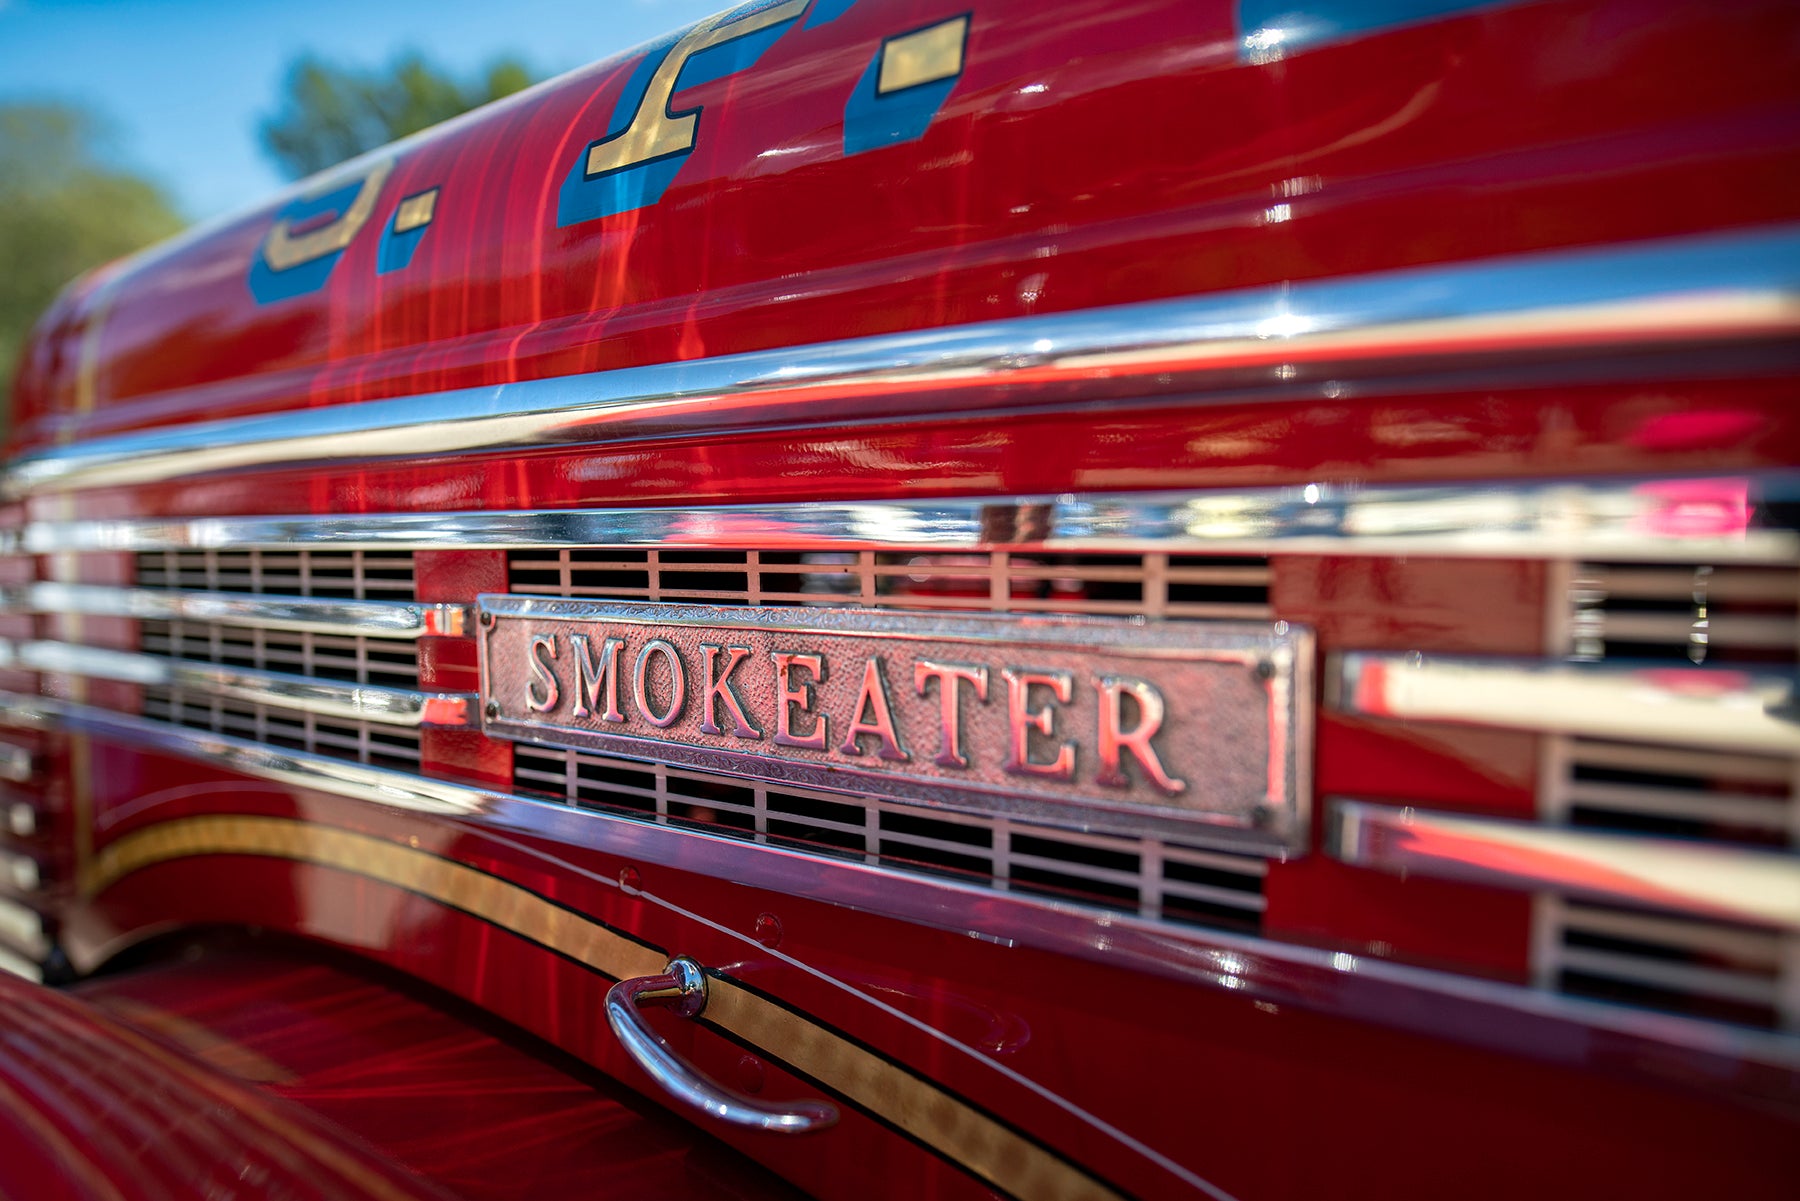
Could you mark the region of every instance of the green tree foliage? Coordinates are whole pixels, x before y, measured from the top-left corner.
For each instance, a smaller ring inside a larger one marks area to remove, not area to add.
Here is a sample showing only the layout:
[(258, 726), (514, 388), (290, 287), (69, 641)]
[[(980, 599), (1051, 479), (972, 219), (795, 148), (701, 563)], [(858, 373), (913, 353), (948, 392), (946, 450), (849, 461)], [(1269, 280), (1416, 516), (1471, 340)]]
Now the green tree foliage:
[(282, 110), (260, 126), (264, 148), (292, 178), (308, 175), (522, 89), (533, 83), (529, 70), (517, 60), (499, 59), (477, 78), (461, 82), (430, 65), (418, 54), (409, 54), (381, 70), (361, 71), (333, 65), (308, 54), (295, 61), (288, 73)]
[(177, 231), (183, 223), (158, 186), (108, 162), (108, 142), (101, 124), (92, 114), (62, 104), (0, 104), (0, 396), (10, 391), (19, 352), (33, 322), (62, 286), (80, 273), (124, 255)]

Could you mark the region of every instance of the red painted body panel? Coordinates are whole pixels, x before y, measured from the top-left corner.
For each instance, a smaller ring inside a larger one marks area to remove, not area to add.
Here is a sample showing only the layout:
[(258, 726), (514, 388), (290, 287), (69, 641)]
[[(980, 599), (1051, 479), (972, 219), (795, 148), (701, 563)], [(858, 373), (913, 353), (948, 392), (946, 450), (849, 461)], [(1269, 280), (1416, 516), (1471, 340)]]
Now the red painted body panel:
[(210, 1196), (283, 1199), (369, 1198), (384, 1201), (451, 1196), (296, 1105), (170, 1048), (82, 1002), (0, 974), (0, 1187), (7, 1197), (104, 1201)]
[(704, 1138), (620, 1086), (515, 1035), (504, 1040), (472, 1013), (449, 1013), (431, 997), (412, 994), (348, 961), (320, 962), (315, 949), (234, 941), (188, 947), (172, 961), (125, 974), (99, 977), (74, 990), (77, 996), (117, 1022), (188, 1053), (237, 1081), (238, 1094), (266, 1093), (282, 1100), (261, 1104), (305, 1111), (354, 1134), (426, 1188), (437, 1186), (458, 1197), (496, 1201), (589, 1192), (603, 1179), (605, 1197), (622, 1199), (702, 1195), (737, 1201), (771, 1201), (796, 1195), (753, 1164)]
[[(782, 895), (527, 836), (502, 836), (467, 823), (217, 778), (176, 761), (109, 751), (99, 821), (112, 838), (153, 823), (204, 813), (302, 814), (309, 822), (409, 841), (516, 881), (665, 948), (716, 964), (1009, 1120), (1134, 1196), (1191, 1196), (1191, 1190), (1094, 1128), (1000, 1074), (998, 1065), (1017, 1071), (1241, 1197), (1515, 1196), (1524, 1193), (1785, 1197), (1800, 1155), (1791, 1136), (1800, 1098), (1732, 1095), (1741, 1082), (1611, 1080), (1602, 1045), (1544, 1047), (1532, 1058), (1501, 1056), (1238, 994), (873, 917), (799, 895)], [(72, 947), (99, 949), (153, 920), (287, 929), (361, 953), (456, 994), (643, 1089), (649, 1087), (598, 1018), (605, 978), (451, 908), (331, 869), (260, 858), (209, 856), (144, 869), (111, 888), (67, 931)], [(985, 1195), (970, 1177), (852, 1112), (829, 1137), (778, 1140), (700, 1124), (820, 1197)], [(659, 1027), (705, 1072), (736, 1080), (741, 1049), (705, 1030), (670, 1020)], [(946, 1047), (896, 1018), (897, 1008), (986, 1051), (994, 1066)], [(686, 913), (622, 896), (610, 883), (625, 865), (639, 870), (643, 890), (674, 902)], [(815, 1095), (810, 1085), (766, 1061), (766, 1099)], [(194, 780), (181, 798), (143, 806), (144, 777)], [(779, 917), (782, 959), (761, 949), (751, 932), (763, 912)], [(1351, 1165), (1397, 1143), (1408, 1148), (1374, 1173)], [(1329, 1118), (1295, 1112), (1302, 1097)]]
[[(974, 13), (963, 76), (922, 140), (845, 157), (839, 132), (846, 97), (880, 39), (962, 10), (942, 3), (861, 4), (827, 25), (790, 28), (754, 67), (681, 94), (704, 110), (694, 156), (656, 206), (556, 229), (557, 189), (587, 142), (600, 136), (637, 55), (606, 61), (400, 147), (382, 203), (438, 185), (438, 215), (408, 270), (376, 276), (374, 224), (349, 246), (321, 292), (265, 305), (249, 304), (244, 274), (278, 206), (236, 218), (77, 292), (49, 317), (23, 372), (16, 410), (19, 444), (156, 424), (337, 403), (1411, 265), (1773, 222), (1796, 217), (1796, 28), (1783, 0), (1697, 7), (1674, 0), (1504, 4), (1257, 62), (1241, 60), (1232, 4), (1067, 3), (1051, 18), (1031, 0), (994, 0)], [(92, 379), (78, 381), (82, 338), (97, 329)]]

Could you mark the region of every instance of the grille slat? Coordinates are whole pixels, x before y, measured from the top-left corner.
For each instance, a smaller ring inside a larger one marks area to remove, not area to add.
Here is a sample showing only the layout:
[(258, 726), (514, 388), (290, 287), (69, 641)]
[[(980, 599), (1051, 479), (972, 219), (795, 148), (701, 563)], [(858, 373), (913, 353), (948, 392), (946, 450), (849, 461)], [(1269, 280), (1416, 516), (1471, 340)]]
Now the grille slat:
[[(1800, 937), (1745, 925), (1644, 913), (1561, 896), (1541, 897), (1537, 957), (1541, 982), (1560, 991), (1720, 1020), (1765, 1026), (1800, 1025)], [(1767, 851), (1800, 847), (1800, 761), (1789, 755), (1731, 752), (1611, 739), (1557, 736), (1545, 738), (1540, 810), (1545, 820), (1584, 828)], [(1564, 610), (1552, 614), (1566, 640), (1561, 649), (1573, 660), (1661, 660), (1677, 673), (1692, 664), (1794, 668), (1800, 648), (1800, 575), (1792, 567), (1713, 566), (1702, 563), (1584, 563), (1571, 566)]]
[[(415, 598), (412, 551), (243, 551), (150, 552), (136, 556), (138, 587), (220, 591), (338, 599), (409, 600)], [(199, 622), (146, 620), (140, 623), (140, 648), (144, 653), (186, 660), (301, 674), (317, 678), (405, 689), (419, 688), (418, 656), (413, 644), (309, 632), (246, 628)], [(146, 688), (143, 714), (179, 725), (247, 738), (309, 753), (413, 772), (421, 768), (419, 732), (322, 717), (261, 705), (190, 695), (176, 688)]]
[(927, 610), (980, 610), (1253, 620), (1270, 618), (1266, 559), (1209, 560), (1198, 556), (958, 554), (929, 552), (743, 551), (710, 552), (557, 550), (513, 552), (510, 559), (512, 592), (575, 598), (704, 602), (718, 604), (857, 604)]

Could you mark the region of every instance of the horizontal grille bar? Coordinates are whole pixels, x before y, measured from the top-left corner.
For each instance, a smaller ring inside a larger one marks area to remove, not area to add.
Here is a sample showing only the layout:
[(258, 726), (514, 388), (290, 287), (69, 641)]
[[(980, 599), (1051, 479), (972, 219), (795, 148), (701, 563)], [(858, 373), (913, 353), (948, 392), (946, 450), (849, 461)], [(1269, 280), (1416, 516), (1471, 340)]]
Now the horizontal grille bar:
[(1426, 811), (1339, 799), (1330, 803), (1326, 849), (1342, 862), (1394, 872), (1559, 892), (1699, 916), (1800, 931), (1800, 856), (1717, 844), (1640, 837)]
[(1543, 661), (1510, 661), (1359, 652), (1342, 655), (1327, 680), (1336, 685), (1333, 701), (1343, 711), (1375, 717), (1446, 722), (1615, 738), (1640, 738), (1676, 744), (1768, 753), (1800, 751), (1800, 724), (1788, 716), (1796, 693), (1792, 672), (1753, 673), (1684, 666), (1675, 668)]
[(345, 682), (318, 680), (308, 677), (63, 643), (42, 641), (16, 644), (0, 641), (0, 665), (35, 671), (104, 678), (151, 686), (175, 687), (256, 704), (263, 704), (331, 717), (399, 726), (460, 726), (468, 723), (472, 698), (466, 694), (430, 693)]
[(464, 631), (465, 607), (458, 605), (425, 605), (417, 602), (320, 598), (266, 594), (77, 585), (43, 582), (21, 589), (9, 607), (40, 613), (72, 613), (153, 620), (184, 620), (246, 628), (394, 639), (414, 639), (427, 635), (460, 636)]

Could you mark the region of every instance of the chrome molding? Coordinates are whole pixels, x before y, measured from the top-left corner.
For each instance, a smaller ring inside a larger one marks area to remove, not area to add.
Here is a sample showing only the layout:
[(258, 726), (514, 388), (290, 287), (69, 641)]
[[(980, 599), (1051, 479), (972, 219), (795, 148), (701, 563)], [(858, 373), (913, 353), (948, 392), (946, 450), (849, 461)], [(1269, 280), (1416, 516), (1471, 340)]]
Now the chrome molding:
[(316, 598), (264, 594), (169, 590), (40, 582), (11, 590), (0, 603), (17, 611), (205, 622), (236, 627), (410, 640), (427, 635), (461, 636), (465, 630), (465, 608), (459, 605)]
[(467, 694), (432, 693), (329, 680), (51, 641), (11, 642), (0, 640), (0, 667), (122, 681), (147, 686), (177, 687), (244, 702), (261, 704), (340, 719), (406, 727), (468, 725), (473, 697)]
[(1293, 283), (1188, 298), (881, 336), (130, 433), (38, 451), (17, 461), (3, 479), (9, 496), (136, 483), (228, 469), (430, 456), (628, 440), (878, 416), (889, 418), (1048, 402), (1286, 383), (1298, 370), (1358, 372), (1432, 358), (1548, 353), (1790, 336), (1800, 331), (1800, 228), (1789, 225), (1725, 234)]
[(44, 918), (36, 911), (15, 901), (0, 898), (0, 945), (0, 949), (10, 948), (40, 962), (49, 951), (49, 940), (44, 927)]
[(761, 845), (268, 746), (50, 698), (0, 694), (0, 725), (66, 728), (287, 785), (409, 811), (438, 814), (463, 823), (471, 833), (501, 838), (509, 831), (577, 846), (600, 847), (629, 861), (661, 865), (788, 893), (799, 887), (832, 903), (1006, 945), (1027, 946), (1281, 1004), (1290, 1004), (1540, 1059), (1695, 1079), (1726, 1071), (1737, 1089), (1787, 1099), (1800, 1084), (1800, 1038), (1588, 1001), (1389, 963), (1368, 957), (1166, 924), (1040, 897), (1009, 893), (766, 845)]
[(27, 783), (33, 778), (36, 768), (35, 758), (30, 751), (22, 747), (6, 745), (0, 747), (0, 781), (12, 783)]
[(1035, 548), (1051, 552), (1123, 551), (1468, 556), (1535, 559), (1576, 557), (1790, 563), (1800, 559), (1800, 533), (1790, 521), (1800, 497), (1800, 473), (1772, 473), (1750, 477), (1636, 479), (1370, 488), (1329, 485), (1233, 491), (695, 508), (607, 509), (83, 521), (29, 525), (23, 541), (30, 554), (241, 548), (324, 547), (371, 550), (439, 546), (494, 549), (579, 546), (933, 549)]
[(28, 855), (0, 848), (0, 885), (19, 893), (32, 893), (38, 891), (42, 884), (41, 870), (37, 860)]
[(1326, 670), (1328, 704), (1340, 711), (1375, 717), (1653, 741), (1738, 751), (1789, 754), (1800, 752), (1800, 713), (1796, 713), (1795, 680), (1791, 673), (1767, 673), (1677, 665), (1626, 665), (1426, 656), (1415, 654), (1353, 652), (1343, 654)]
[(1800, 856), (1731, 846), (1589, 831), (1340, 799), (1327, 803), (1326, 851), (1345, 863), (1401, 874), (1415, 874), (1533, 890), (1547, 890), (1701, 917), (1800, 930)]
[(0, 947), (0, 971), (29, 980), (34, 983), (42, 983), (43, 978), (42, 966), (25, 957)]

